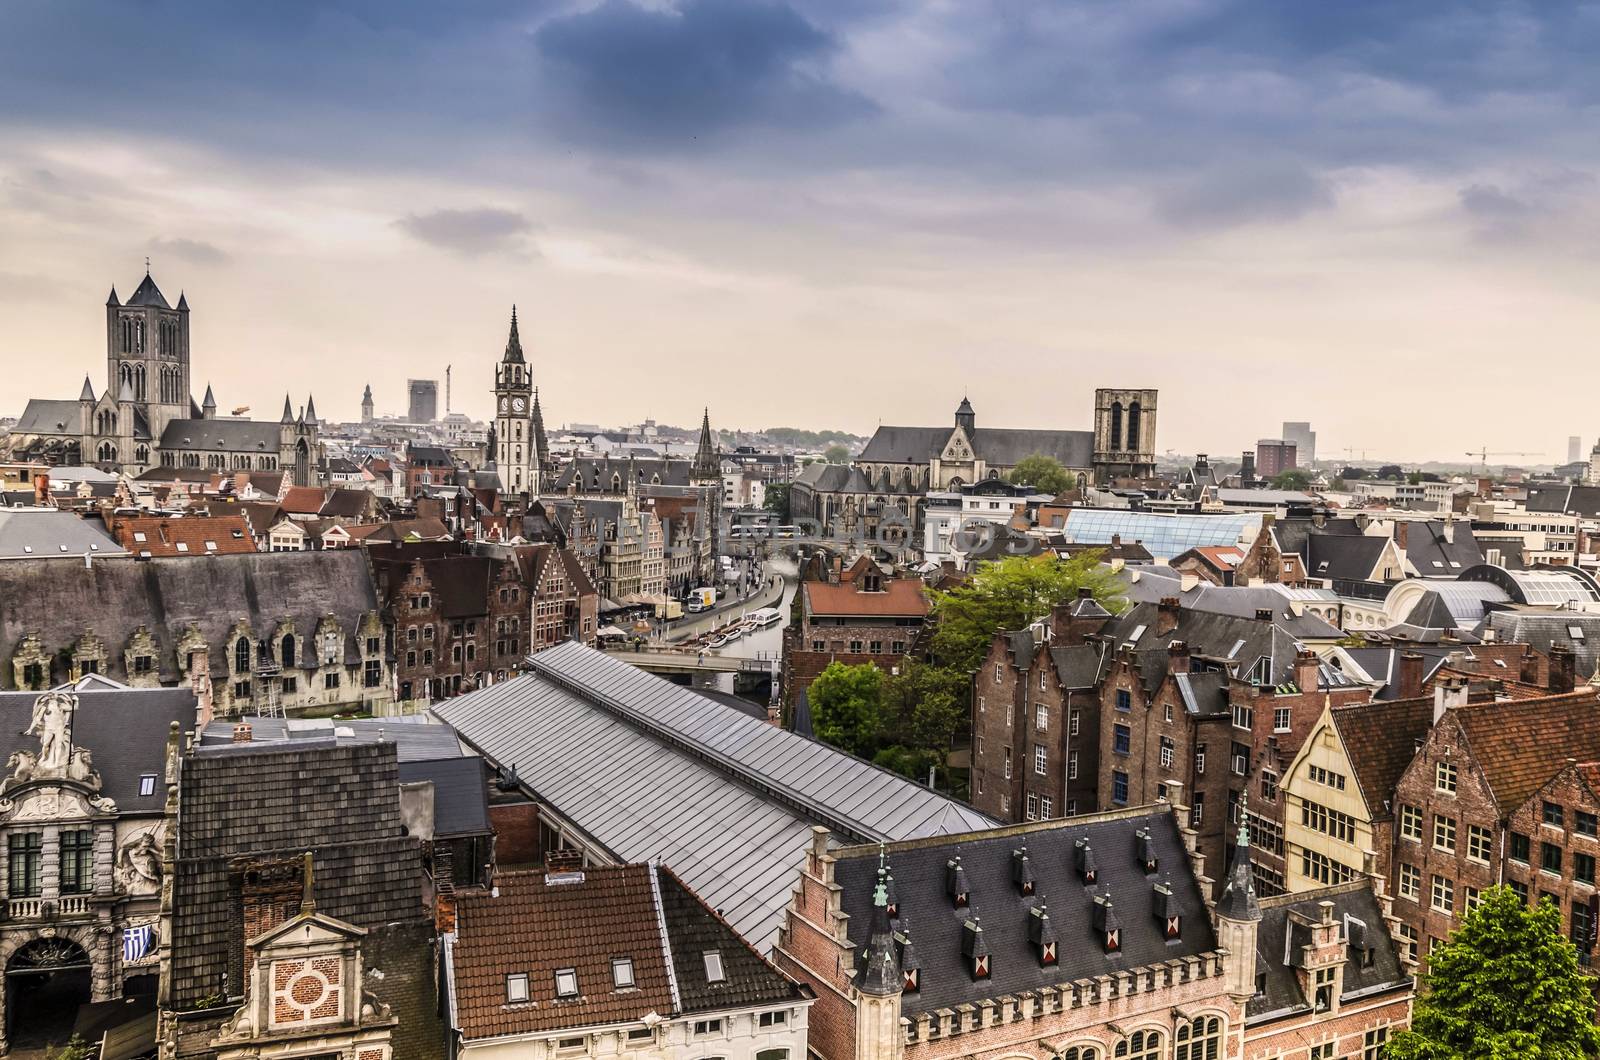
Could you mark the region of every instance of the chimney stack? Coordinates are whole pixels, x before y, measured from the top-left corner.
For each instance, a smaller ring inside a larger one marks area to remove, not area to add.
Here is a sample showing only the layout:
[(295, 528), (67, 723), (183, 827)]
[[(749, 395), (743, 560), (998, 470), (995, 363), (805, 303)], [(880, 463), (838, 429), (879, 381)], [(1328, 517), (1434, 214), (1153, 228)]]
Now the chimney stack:
[(1555, 694), (1568, 693), (1572, 692), (1575, 686), (1575, 655), (1570, 647), (1563, 645), (1553, 645), (1550, 650), (1549, 691)]
[(1181, 610), (1179, 599), (1175, 597), (1162, 597), (1158, 605), (1158, 614), (1155, 629), (1155, 635), (1161, 636), (1171, 632), (1177, 627), (1179, 615)]
[(1303, 692), (1314, 692), (1319, 686), (1320, 659), (1316, 653), (1308, 648), (1297, 652), (1294, 667), (1296, 685)]
[(1421, 697), (1423, 690), (1424, 659), (1419, 652), (1405, 651), (1400, 654), (1398, 669), (1396, 699), (1409, 699)]
[(1437, 725), (1447, 711), (1468, 704), (1468, 683), (1465, 678), (1447, 677), (1436, 684), (1434, 691), (1433, 723)]
[(253, 740), (253, 730), (251, 725), (247, 722), (240, 722), (234, 725), (232, 732), (232, 742), (236, 744), (251, 743)]

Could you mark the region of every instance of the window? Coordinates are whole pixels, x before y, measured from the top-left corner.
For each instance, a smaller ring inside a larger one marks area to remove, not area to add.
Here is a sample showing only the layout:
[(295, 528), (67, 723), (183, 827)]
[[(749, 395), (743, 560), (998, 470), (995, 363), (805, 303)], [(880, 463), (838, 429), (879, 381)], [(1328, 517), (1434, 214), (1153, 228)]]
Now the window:
[(1308, 1060), (1334, 1060), (1335, 1042), (1325, 1042), (1311, 1046), (1308, 1055)]
[(1008, 780), (1012, 778), (1012, 749), (1007, 745), (1003, 750), (1004, 751), (1003, 772), (1004, 778)]
[(514, 1003), (525, 1002), (529, 1000), (529, 980), (526, 973), (515, 973), (506, 976), (506, 994), (508, 1003)]
[(1541, 843), (1541, 870), (1560, 876), (1562, 871), (1563, 857), (1563, 850), (1558, 844)]
[(647, 1027), (628, 1029), (626, 1036), (626, 1042), (630, 1047), (654, 1040), (654, 1031)]
[(1036, 704), (1035, 717), (1036, 730), (1042, 732), (1047, 731), (1049, 714), (1047, 705), (1042, 703)]
[(1436, 766), (1436, 773), (1435, 786), (1438, 791), (1449, 794), (1455, 794), (1457, 790), (1458, 778), (1457, 766), (1448, 762), (1439, 762)]
[(1096, 1046), (1087, 1045), (1083, 1046), (1074, 1046), (1067, 1049), (1060, 1055), (1059, 1060), (1101, 1060), (1101, 1052)]
[(1161, 1032), (1154, 1030), (1137, 1031), (1118, 1042), (1113, 1054), (1116, 1060), (1160, 1060), (1163, 1053)]
[(693, 1034), (698, 1037), (722, 1033), (722, 1019), (696, 1020), (693, 1025)]
[(1353, 843), (1355, 839), (1355, 820), (1348, 815), (1314, 802), (1307, 801), (1302, 803), (1302, 823), (1307, 827), (1346, 843)]
[(1233, 723), (1234, 727), (1248, 730), (1253, 728), (1253, 708), (1247, 705), (1239, 704), (1234, 704), (1232, 708)]
[(1279, 707), (1274, 709), (1274, 732), (1286, 732), (1292, 730), (1292, 707)]
[(1416, 900), (1419, 894), (1420, 886), (1420, 873), (1417, 867), (1409, 864), (1400, 864), (1398, 878), (1398, 892), (1401, 897)]
[(1438, 815), (1434, 815), (1433, 846), (1437, 849), (1452, 853), (1456, 850), (1456, 837), (1457, 827), (1455, 818)]
[(1454, 881), (1449, 878), (1433, 874), (1431, 886), (1431, 906), (1435, 911), (1454, 914)]
[(1128, 774), (1120, 770), (1114, 770), (1112, 774), (1112, 800), (1115, 804), (1122, 805), (1127, 804), (1129, 792)]
[(1530, 859), (1530, 837), (1524, 834), (1511, 832), (1509, 845), (1510, 851), (1509, 855), (1512, 860), (1527, 864)]
[(1269, 771), (1264, 771), (1261, 777), (1261, 798), (1270, 803), (1275, 802), (1278, 792), (1278, 780), (1277, 775)]
[(1131, 710), (1131, 693), (1126, 689), (1117, 689), (1115, 699), (1115, 708), (1119, 711), (1127, 712)]
[(1206, 744), (1197, 744), (1195, 751), (1195, 770), (1196, 774), (1204, 774), (1206, 762)]
[(1232, 746), (1231, 763), (1232, 772), (1239, 776), (1247, 776), (1250, 768), (1250, 747), (1235, 742)]
[(574, 968), (556, 969), (554, 976), (556, 997), (561, 998), (577, 997), (579, 991), (577, 974)]
[(140, 776), (139, 787), (139, 795), (142, 797), (147, 797), (155, 794), (156, 778), (156, 774), (145, 774)]
[(1564, 827), (1564, 819), (1563, 808), (1558, 804), (1545, 801), (1542, 805), (1542, 823), (1551, 826), (1558, 828)]
[(1075, 736), (1079, 735), (1081, 722), (1081, 711), (1074, 710), (1069, 713), (1069, 736)]
[(1173, 767), (1175, 755), (1175, 743), (1170, 737), (1162, 736), (1160, 740), (1160, 764), (1162, 768), (1169, 769)]
[(1167, 702), (1164, 706), (1164, 722), (1171, 723), (1174, 719), (1174, 710), (1172, 702)]
[(1575, 814), (1575, 831), (1580, 835), (1595, 838), (1600, 831), (1597, 827), (1597, 818), (1595, 814), (1579, 810)]
[(1403, 804), (1400, 808), (1400, 832), (1401, 838), (1420, 842), (1422, 838), (1422, 813), (1418, 807)]
[(1587, 961), (1592, 948), (1591, 936), (1593, 927), (1587, 900), (1580, 898), (1573, 901), (1569, 938), (1580, 953), (1580, 964)]
[(1026, 796), (1026, 801), (1025, 816), (1027, 820), (1036, 820), (1038, 812), (1038, 798), (1036, 794), (1030, 793)]
[(363, 684), (365, 688), (378, 688), (381, 682), (381, 662), (375, 659), (366, 661), (363, 668)]
[(235, 643), (235, 672), (241, 674), (250, 672), (250, 644), (248, 638), (240, 637)]
[(1201, 1016), (1189, 1022), (1179, 1025), (1175, 1034), (1174, 1060), (1217, 1060), (1221, 1052), (1223, 1029), (1221, 1018), (1216, 1016)]
[(1596, 862), (1594, 856), (1576, 851), (1573, 856), (1573, 877), (1579, 882), (1591, 885), (1595, 884), (1595, 870)]
[(1003, 683), (1003, 669), (1002, 664), (996, 662), (994, 669), (994, 681), (996, 685)]
[(1131, 753), (1131, 729), (1129, 725), (1117, 722), (1114, 726), (1113, 751), (1118, 754), (1127, 755)]
[(1347, 778), (1343, 774), (1332, 771), (1317, 765), (1310, 765), (1308, 769), (1308, 778), (1315, 783), (1342, 791), (1346, 789)]
[(1324, 968), (1316, 971), (1314, 979), (1314, 1006), (1317, 1011), (1330, 1011), (1334, 1008), (1336, 1000), (1335, 993), (1335, 981), (1337, 968)]
[(618, 990), (631, 988), (635, 986), (634, 970), (631, 958), (615, 958), (611, 962), (614, 986)]
[(708, 982), (715, 983), (724, 981), (725, 975), (720, 951), (707, 951), (703, 954), (705, 971)]
[(1040, 818), (1046, 820), (1051, 819), (1053, 812), (1053, 800), (1051, 796), (1040, 796)]
[(1485, 863), (1489, 863), (1492, 846), (1492, 835), (1488, 829), (1475, 825), (1468, 825), (1468, 846), (1467, 855), (1469, 859)]
[(1407, 954), (1410, 961), (1414, 963), (1419, 959), (1418, 935), (1416, 929), (1402, 923), (1397, 928), (1402, 950)]
[(1320, 853), (1307, 849), (1302, 851), (1302, 874), (1321, 884), (1335, 884), (1348, 882), (1356, 877), (1355, 870)]
[(339, 688), (340, 684), (339, 674), (335, 672), (324, 673), (324, 690), (333, 690)]
[(1198, 829), (1202, 823), (1204, 812), (1204, 792), (1196, 791), (1192, 797), (1193, 805), (1191, 809), (1191, 827)]
[(586, 1048), (587, 1043), (585, 1038), (581, 1036), (557, 1038), (556, 1042), (556, 1053), (582, 1053)]
[(64, 830), (60, 835), (60, 889), (62, 893), (72, 894), (87, 893), (93, 889), (93, 835), (91, 830), (85, 829)]
[(758, 1051), (755, 1056), (755, 1060), (788, 1060), (789, 1053), (787, 1049), (777, 1048)]

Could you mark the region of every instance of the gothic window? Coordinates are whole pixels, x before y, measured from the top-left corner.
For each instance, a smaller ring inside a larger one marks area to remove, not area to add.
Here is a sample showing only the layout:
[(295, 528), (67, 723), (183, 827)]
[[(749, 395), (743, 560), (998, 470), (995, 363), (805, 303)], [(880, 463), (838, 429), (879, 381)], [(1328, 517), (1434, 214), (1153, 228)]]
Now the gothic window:
[(1160, 1032), (1155, 1030), (1139, 1030), (1120, 1041), (1115, 1048), (1114, 1057), (1118, 1060), (1160, 1060), (1162, 1053), (1162, 1037)]
[(1191, 1021), (1180, 1025), (1175, 1034), (1174, 1060), (1217, 1060), (1221, 1053), (1223, 1027), (1221, 1018), (1216, 1016), (1200, 1016)]
[(115, 446), (108, 442), (100, 444), (98, 451), (98, 459), (102, 462), (114, 462), (117, 458), (117, 450)]
[(1112, 404), (1110, 412), (1110, 439), (1109, 448), (1113, 451), (1118, 451), (1122, 449), (1123, 428), (1123, 407), (1121, 402), (1117, 401)]
[[(134, 390), (136, 400), (141, 401), (146, 400), (147, 386), (147, 373), (144, 364), (135, 365), (133, 376)], [(141, 331), (140, 349), (142, 353), (142, 329)]]
[(284, 667), (291, 667), (295, 665), (296, 657), (296, 637), (291, 633), (284, 635), (281, 646), (281, 662)]
[(235, 672), (241, 674), (248, 673), (250, 669), (250, 644), (247, 637), (241, 636), (235, 643)]
[(200, 465), (200, 457), (198, 453), (191, 453), (183, 454), (183, 466), (190, 468), (198, 468)]
[(117, 400), (121, 400), (121, 395), (122, 389), (126, 386), (132, 386), (133, 380), (133, 366), (128, 363), (123, 363), (119, 365), (118, 380), (118, 392), (116, 395)]
[(611, 484), (611, 492), (621, 492), (621, 481), (620, 474), (616, 473), (613, 473)]
[(148, 446), (142, 444), (136, 447), (135, 455), (137, 463), (144, 464), (149, 462), (149, 450)]
[(131, 321), (127, 318), (120, 319), (120, 349), (122, 353), (127, 353), (131, 352)]
[(1141, 416), (1141, 404), (1137, 401), (1132, 401), (1128, 408), (1127, 441), (1127, 449), (1132, 452), (1138, 452), (1140, 444)]

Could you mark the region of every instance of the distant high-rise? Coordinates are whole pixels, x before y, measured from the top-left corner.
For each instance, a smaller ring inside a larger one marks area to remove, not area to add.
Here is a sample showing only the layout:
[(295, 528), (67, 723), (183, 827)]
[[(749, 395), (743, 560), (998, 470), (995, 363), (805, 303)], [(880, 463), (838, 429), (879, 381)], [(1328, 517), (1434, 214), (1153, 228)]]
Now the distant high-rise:
[(1316, 435), (1309, 422), (1284, 422), (1282, 426), (1281, 439), (1294, 444), (1299, 466), (1310, 467), (1315, 464), (1315, 449)]
[(1582, 458), (1582, 440), (1579, 435), (1569, 436), (1567, 464), (1573, 464), (1578, 463)]
[(1260, 478), (1269, 480), (1283, 472), (1297, 468), (1297, 448), (1294, 442), (1286, 439), (1262, 439), (1257, 442), (1256, 453), (1256, 473)]
[(437, 380), (408, 380), (409, 403), (408, 408), (408, 421), (416, 423), (431, 422), (437, 419), (439, 385)]

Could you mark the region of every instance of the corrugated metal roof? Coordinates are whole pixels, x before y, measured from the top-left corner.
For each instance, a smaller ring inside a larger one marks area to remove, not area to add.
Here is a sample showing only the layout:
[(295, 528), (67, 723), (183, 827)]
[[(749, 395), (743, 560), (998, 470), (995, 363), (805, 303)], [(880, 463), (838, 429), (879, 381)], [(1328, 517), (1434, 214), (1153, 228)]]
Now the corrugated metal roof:
[(534, 657), (534, 673), (437, 705), (432, 711), (493, 763), (515, 771), (535, 794), (622, 862), (662, 859), (754, 944), (765, 950), (774, 939), (814, 824), (822, 824), (848, 841), (900, 840), (990, 828), (996, 822), (967, 806), (851, 756), (769, 724), (579, 644), (569, 642)]

